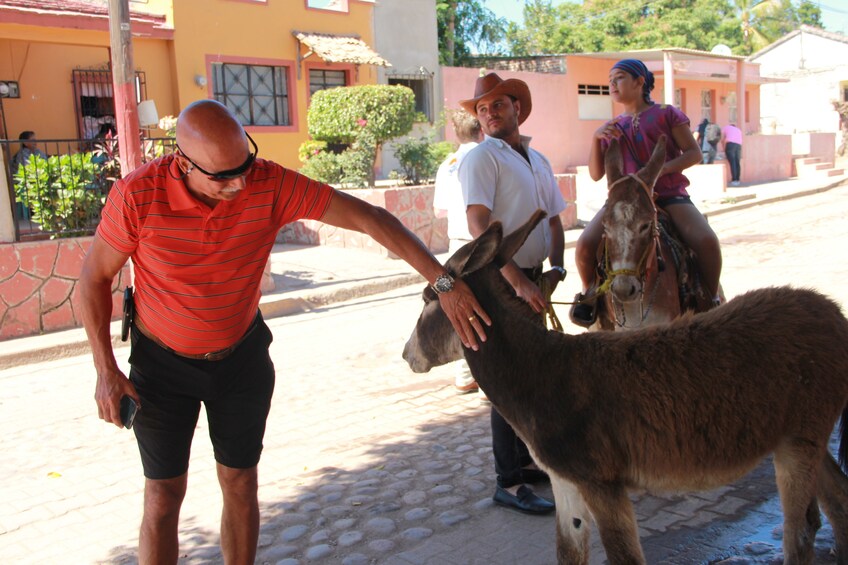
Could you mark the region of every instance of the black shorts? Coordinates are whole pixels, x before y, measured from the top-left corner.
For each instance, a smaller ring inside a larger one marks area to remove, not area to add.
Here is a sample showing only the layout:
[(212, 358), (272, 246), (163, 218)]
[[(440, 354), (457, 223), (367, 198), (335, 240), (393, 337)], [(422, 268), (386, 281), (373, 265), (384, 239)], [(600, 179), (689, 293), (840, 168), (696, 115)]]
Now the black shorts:
[(661, 208), (665, 208), (670, 205), (679, 204), (693, 204), (690, 196), (672, 196), (668, 197), (656, 198), (656, 205)]
[(216, 461), (226, 467), (245, 469), (256, 466), (259, 462), (267, 417), (275, 383), (275, 371), (267, 349), (274, 338), (260, 315), (256, 327), (231, 355), (221, 361), (211, 361), (188, 359), (163, 349), (133, 327), (130, 378), (140, 396), (141, 406), (133, 427), (138, 444), (145, 476), (150, 479), (166, 479), (181, 476), (188, 471), (190, 448), (200, 409), (200, 402), (204, 403)]

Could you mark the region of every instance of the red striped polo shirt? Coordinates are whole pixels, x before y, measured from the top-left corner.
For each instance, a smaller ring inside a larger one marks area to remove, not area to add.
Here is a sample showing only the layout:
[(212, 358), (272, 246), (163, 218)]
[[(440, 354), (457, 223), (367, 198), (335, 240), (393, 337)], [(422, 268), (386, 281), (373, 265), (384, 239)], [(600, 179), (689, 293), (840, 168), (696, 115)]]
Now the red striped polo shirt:
[(142, 166), (114, 184), (103, 211), (97, 234), (118, 252), (130, 255), (133, 260), (136, 316), (167, 345), (176, 351), (191, 354), (205, 353), (226, 348), (238, 341), (255, 318), (260, 296), (260, 281), (278, 231), (285, 224), (300, 219), (321, 219), (334, 193), (332, 188), (266, 160), (257, 159), (244, 188), (232, 201), (220, 201), (213, 209), (195, 199), (188, 191), (171, 156), (165, 156)]

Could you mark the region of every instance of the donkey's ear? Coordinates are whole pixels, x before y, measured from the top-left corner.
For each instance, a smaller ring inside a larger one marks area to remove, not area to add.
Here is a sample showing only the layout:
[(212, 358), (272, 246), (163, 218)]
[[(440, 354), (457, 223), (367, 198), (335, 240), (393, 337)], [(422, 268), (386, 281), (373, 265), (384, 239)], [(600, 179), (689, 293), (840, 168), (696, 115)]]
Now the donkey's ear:
[(617, 138), (612, 138), (606, 152), (604, 160), (605, 170), (608, 186), (616, 181), (623, 176), (623, 163), (620, 144)]
[(524, 225), (508, 235), (504, 237), (497, 254), (496, 263), (499, 267), (503, 267), (523, 245), (529, 235), (532, 231), (547, 214), (542, 210), (537, 210)]
[(503, 238), (503, 230), (500, 222), (493, 222), (479, 237), (460, 248), (445, 264), (445, 268), (455, 277), (461, 277), (471, 273), (485, 266), (494, 259)]
[(661, 135), (655, 146), (651, 157), (645, 167), (638, 171), (637, 174), (645, 183), (648, 187), (653, 187), (660, 173), (665, 162), (667, 137), (665, 135)]

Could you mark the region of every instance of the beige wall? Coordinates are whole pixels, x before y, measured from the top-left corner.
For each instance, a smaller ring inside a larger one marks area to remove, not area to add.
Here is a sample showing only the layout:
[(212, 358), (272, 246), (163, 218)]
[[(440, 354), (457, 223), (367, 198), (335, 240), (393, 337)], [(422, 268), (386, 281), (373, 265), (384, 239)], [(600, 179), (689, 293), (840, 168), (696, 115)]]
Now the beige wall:
[[(65, 139), (78, 137), (72, 80), (72, 69), (106, 69), (110, 59), (109, 38), (107, 32), (95, 31), (48, 29), (31, 26), (0, 24), (0, 78), (19, 81), (21, 98), (17, 99), (3, 99), (3, 107), (9, 137), (16, 139), (21, 130), (33, 130), (42, 139)], [(159, 39), (135, 38), (133, 44), (135, 68), (146, 73), (148, 98), (154, 99), (160, 116), (176, 112), (175, 97), (170, 85), (170, 59), (168, 41)]]

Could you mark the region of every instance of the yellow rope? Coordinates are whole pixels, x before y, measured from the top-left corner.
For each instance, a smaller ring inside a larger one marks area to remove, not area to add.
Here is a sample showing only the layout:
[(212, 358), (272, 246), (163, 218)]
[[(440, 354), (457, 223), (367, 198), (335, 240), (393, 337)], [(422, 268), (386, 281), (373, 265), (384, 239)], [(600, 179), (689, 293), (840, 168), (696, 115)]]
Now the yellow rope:
[(546, 277), (542, 276), (538, 282), (546, 303), (546, 307), (542, 314), (543, 322), (547, 328), (549, 319), (550, 323), (550, 328), (556, 331), (563, 332), (564, 330), (562, 325), (552, 305), (551, 300), (553, 289)]

